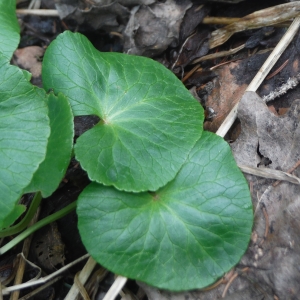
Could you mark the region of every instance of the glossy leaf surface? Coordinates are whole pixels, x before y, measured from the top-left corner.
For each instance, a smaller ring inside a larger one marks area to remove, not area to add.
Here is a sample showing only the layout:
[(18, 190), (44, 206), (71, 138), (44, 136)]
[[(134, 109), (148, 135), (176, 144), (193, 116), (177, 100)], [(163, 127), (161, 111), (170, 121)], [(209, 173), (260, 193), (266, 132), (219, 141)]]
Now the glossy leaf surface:
[(63, 92), (68, 98), (71, 104), (74, 115), (97, 115), (101, 120), (97, 125), (78, 138), (75, 148), (76, 157), (87, 172), (91, 180), (108, 185), (113, 185), (121, 190), (134, 191), (156, 190), (174, 178), (197, 139), (202, 135), (203, 109), (179, 80), (168, 70), (160, 64), (148, 58), (133, 56), (117, 53), (102, 53), (96, 50), (84, 35), (65, 32), (58, 37), (48, 48), (45, 55), (43, 67), (43, 81), (46, 89), (53, 88), (55, 92)]
[(243, 175), (236, 165), (230, 149), (226, 142), (221, 138), (212, 133), (204, 132), (200, 140), (196, 143), (189, 156), (174, 180), (155, 193), (130, 194), (95, 183), (90, 184), (79, 197), (77, 209), (79, 220), (79, 230), (85, 247), (97, 262), (115, 273), (142, 281), (160, 288), (177, 291), (202, 288), (211, 284), (238, 263), (241, 257), (247, 248), (251, 233), (253, 218), (251, 199), (247, 183)]

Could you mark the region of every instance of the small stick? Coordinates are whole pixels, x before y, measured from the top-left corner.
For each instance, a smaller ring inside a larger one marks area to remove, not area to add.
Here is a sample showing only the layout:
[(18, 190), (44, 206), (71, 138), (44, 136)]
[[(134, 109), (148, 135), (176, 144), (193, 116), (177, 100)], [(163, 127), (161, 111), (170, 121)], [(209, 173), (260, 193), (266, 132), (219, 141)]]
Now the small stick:
[(262, 202), (261, 205), (262, 209), (265, 219), (265, 232), (263, 238), (260, 243), (259, 246), (261, 246), (267, 238), (269, 231), (269, 218), (264, 204)]
[[(88, 293), (84, 286), (80, 281), (78, 277), (79, 277), (79, 272), (75, 275), (74, 282), (74, 283), (78, 289), (81, 295), (84, 300), (90, 300), (89, 294)], [(77, 298), (75, 297), (76, 298), (71, 298), (73, 299)]]
[[(299, 168), (300, 163), (300, 159), (295, 165), (286, 172), (288, 174), (292, 173), (298, 166)], [(280, 180), (276, 181), (274, 184), (273, 182), (273, 187), (276, 187), (281, 181)]]
[(211, 71), (219, 67), (230, 63), (233, 62), (240, 60), (242, 59), (240, 58), (236, 58), (234, 59), (230, 59), (232, 60), (225, 61), (214, 66), (209, 69)]
[[(89, 258), (79, 275), (77, 279), (83, 285), (85, 284), (90, 275), (97, 263), (92, 257), (89, 257)], [(78, 294), (79, 290), (78, 286), (74, 283), (70, 290), (65, 298), (65, 300), (69, 300), (76, 299), (76, 298)]]
[(21, 298), (17, 299), (20, 300), (26, 300), (32, 298), (32, 297), (40, 292), (46, 288), (52, 285), (59, 280), (63, 278), (63, 276), (59, 276), (55, 278), (54, 278), (48, 282), (41, 286), (37, 288), (31, 292), (27, 294)]
[[(300, 21), (300, 17), (296, 17), (293, 22), (278, 44), (277, 45), (256, 75), (249, 85), (245, 92), (250, 91), (255, 92), (271, 69), (277, 61), (281, 55), (290, 43), (299, 29)], [(225, 119), (217, 131), (216, 134), (222, 137), (224, 137), (236, 119), (237, 115), (238, 102), (232, 109), (228, 116)]]
[(213, 284), (203, 289), (200, 290), (203, 291), (208, 291), (213, 289), (217, 287), (221, 284), (224, 284), (228, 282), (228, 281), (232, 276), (235, 272), (234, 273), (234, 268), (232, 269), (228, 272), (219, 280)]
[(214, 58), (218, 58), (231, 55), (236, 53), (245, 48), (245, 44), (243, 44), (235, 48), (228, 50), (206, 55), (194, 60), (193, 60), (191, 64), (195, 64), (202, 61), (216, 59)]
[(275, 76), (276, 75), (286, 66), (289, 61), (289, 59), (287, 59), (279, 68), (272, 73), (266, 77), (266, 80), (268, 80)]
[(292, 175), (287, 172), (284, 172), (277, 170), (266, 168), (256, 168), (243, 165), (238, 165), (238, 166), (242, 172), (260, 177), (271, 179), (276, 179), (280, 181), (286, 181), (299, 185), (300, 183), (300, 178), (297, 177)]
[(103, 299), (104, 300), (114, 300), (117, 296), (127, 281), (127, 278), (122, 276), (118, 275), (114, 282), (107, 293)]
[(200, 64), (197, 64), (194, 68), (187, 73), (181, 81), (184, 83), (187, 79), (191, 77), (196, 70), (200, 67)]
[(89, 254), (85, 254), (85, 255), (77, 259), (58, 270), (51, 274), (41, 278), (34, 281), (32, 281), (21, 284), (8, 287), (2, 289), (3, 296), (13, 291), (30, 287), (36, 285), (40, 284), (45, 283), (55, 277), (62, 273), (68, 269), (72, 267), (76, 264), (89, 257), (90, 256)]
[[(241, 18), (237, 18), (215, 17), (206, 17), (202, 20), (202, 24), (215, 25), (228, 25), (232, 23), (241, 21)], [(272, 25), (274, 27), (286, 27), (290, 26), (291, 22), (286, 21), (284, 22)]]
[(55, 9), (17, 9), (16, 12), (16, 14), (34, 15), (40, 16), (55, 17), (59, 17), (58, 11)]
[[(230, 286), (234, 280), (238, 277), (239, 273), (240, 272), (235, 272), (229, 280), (224, 289), (224, 290), (222, 294), (222, 298), (225, 298), (227, 292)], [(249, 267), (246, 267), (242, 269), (241, 272), (242, 273), (248, 271)]]

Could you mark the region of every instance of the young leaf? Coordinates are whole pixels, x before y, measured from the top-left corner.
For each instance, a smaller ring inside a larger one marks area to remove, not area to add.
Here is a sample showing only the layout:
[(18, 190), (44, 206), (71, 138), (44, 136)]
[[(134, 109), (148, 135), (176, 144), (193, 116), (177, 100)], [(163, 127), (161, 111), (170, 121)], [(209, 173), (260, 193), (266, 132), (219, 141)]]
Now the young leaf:
[(22, 194), (23, 189), (28, 185), (34, 173), (45, 156), (47, 143), (50, 132), (47, 106), (44, 100), (45, 93), (31, 85), (20, 69), (7, 63), (7, 57), (0, 54), (0, 229), (4, 224), (4, 220), (14, 209), (15, 204)]
[(154, 193), (129, 194), (95, 183), (90, 184), (79, 196), (77, 210), (80, 234), (85, 247), (95, 260), (108, 269), (118, 274), (145, 282), (160, 288), (177, 291), (201, 288), (208, 286), (237, 264), (246, 249), (250, 238), (253, 219), (251, 198), (246, 180), (234, 161), (230, 148), (224, 140), (210, 132), (204, 132), (202, 136), (191, 151), (188, 158), (174, 180), (161, 189)]
[(78, 138), (75, 148), (76, 157), (87, 172), (91, 180), (97, 181), (106, 185), (113, 185), (119, 189), (129, 191), (136, 191), (155, 190), (173, 179), (196, 141), (201, 136), (203, 119), (203, 109), (174, 75), (162, 65), (148, 58), (133, 56), (117, 53), (99, 53), (83, 35), (64, 32), (47, 49), (44, 59), (42, 72), (45, 89), (53, 88), (57, 92), (62, 92), (68, 97), (75, 115), (97, 115), (102, 120), (96, 126)]
[(1, 40), (0, 45), (0, 53), (7, 57), (8, 62), (11, 58), (13, 53), (16, 49), (19, 43), (20, 37), (20, 30), (18, 22), (16, 15), (16, 0), (0, 0), (0, 36)]
[(67, 100), (63, 94), (59, 93), (57, 98), (53, 93), (50, 93), (47, 101), (49, 110), (49, 114), (51, 133), (48, 142), (46, 156), (44, 161), (40, 165), (33, 177), (31, 182), (24, 192), (26, 193), (30, 192), (41, 191), (43, 197), (45, 198), (50, 196), (55, 191), (63, 177), (64, 176), (70, 161), (73, 142), (74, 131), (73, 118), (71, 108)]

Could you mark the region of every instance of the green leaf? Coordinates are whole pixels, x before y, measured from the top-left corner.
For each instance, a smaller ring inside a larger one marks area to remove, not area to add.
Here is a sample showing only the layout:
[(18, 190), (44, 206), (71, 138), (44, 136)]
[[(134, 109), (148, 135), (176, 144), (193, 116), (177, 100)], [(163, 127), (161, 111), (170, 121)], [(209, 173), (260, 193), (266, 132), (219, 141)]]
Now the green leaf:
[(97, 115), (101, 120), (96, 126), (79, 137), (75, 146), (75, 153), (82, 166), (88, 173), (90, 179), (108, 185), (113, 185), (119, 189), (129, 191), (136, 191), (155, 190), (173, 179), (197, 140), (201, 136), (203, 120), (203, 109), (179, 80), (172, 73), (159, 63), (147, 58), (117, 53), (99, 53), (83, 35), (64, 32), (47, 49), (44, 59), (42, 75), (45, 89), (53, 88), (55, 92), (62, 92), (68, 97), (75, 115)]
[(64, 176), (70, 161), (73, 143), (74, 128), (71, 108), (67, 100), (63, 94), (59, 93), (57, 98), (52, 92), (48, 98), (48, 104), (51, 133), (49, 138), (45, 160), (41, 163), (32, 180), (28, 187), (25, 189), (25, 193), (39, 191), (41, 191), (43, 197), (45, 198), (50, 196), (55, 191), (63, 177)]
[(16, 15), (16, 0), (0, 0), (0, 53), (4, 54), (9, 61), (11, 58), (13, 53), (16, 49), (19, 43), (20, 37), (20, 29)]
[(15, 205), (13, 209), (9, 214), (3, 221), (2, 219), (2, 226), (3, 228), (7, 228), (17, 220), (26, 210), (26, 206), (24, 205)]
[(230, 148), (224, 140), (212, 133), (205, 132), (192, 150), (187, 160), (173, 181), (155, 193), (132, 194), (123, 192), (95, 183), (90, 184), (79, 196), (77, 209), (79, 230), (83, 242), (87, 250), (97, 262), (117, 274), (142, 281), (160, 288), (177, 291), (202, 288), (211, 284), (238, 263), (241, 257), (247, 248), (251, 233), (253, 218), (251, 198), (246, 180), (234, 161)]
[(19, 68), (9, 65), (6, 57), (0, 54), (0, 228), (2, 228), (4, 220), (14, 209), (15, 204), (22, 194), (24, 188), (29, 184), (34, 173), (45, 156), (48, 139), (50, 133), (47, 104), (44, 100), (45, 92), (32, 86), (24, 76), (24, 74)]

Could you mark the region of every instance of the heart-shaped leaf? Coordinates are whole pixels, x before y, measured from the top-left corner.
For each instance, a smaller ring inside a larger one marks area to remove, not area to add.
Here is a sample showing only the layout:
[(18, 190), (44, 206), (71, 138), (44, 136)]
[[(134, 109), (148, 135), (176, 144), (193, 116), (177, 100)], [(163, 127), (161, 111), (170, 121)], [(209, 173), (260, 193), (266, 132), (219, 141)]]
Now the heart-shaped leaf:
[(52, 92), (47, 99), (49, 114), (51, 133), (48, 142), (45, 160), (41, 163), (38, 169), (35, 173), (29, 185), (25, 190), (24, 193), (39, 191), (41, 191), (43, 197), (45, 198), (50, 196), (55, 191), (63, 177), (64, 176), (70, 161), (73, 142), (74, 129), (73, 116), (69, 103), (63, 94), (59, 93), (57, 98)]
[(75, 115), (97, 115), (101, 120), (96, 126), (82, 135), (77, 141), (75, 148), (76, 157), (87, 172), (91, 180), (97, 181), (106, 185), (113, 185), (119, 189), (129, 191), (136, 191), (155, 190), (173, 179), (180, 168), (197, 139), (201, 136), (203, 119), (203, 109), (179, 80), (168, 70), (160, 64), (148, 58), (116, 53), (102, 53), (97, 51), (84, 35), (65, 32), (58, 37), (48, 48), (45, 55), (43, 65), (43, 82), (46, 89), (52, 88), (57, 92), (62, 92), (68, 97)]
[[(24, 188), (29, 184), (34, 173), (37, 169), (39, 165), (45, 158), (46, 148), (50, 131), (47, 106), (45, 100), (45, 93), (43, 90), (33, 87), (20, 69), (7, 63), (7, 57), (0, 54), (0, 228), (7, 225), (4, 221), (12, 212), (17, 201), (20, 197)], [(16, 208), (16, 213), (21, 210)]]
[(19, 43), (20, 37), (20, 30), (18, 22), (16, 15), (16, 0), (0, 0), (0, 35), (1, 39), (0, 44), (0, 53), (7, 57), (8, 62), (11, 58), (13, 53), (16, 49)]
[(247, 247), (251, 233), (253, 218), (251, 198), (246, 180), (234, 161), (230, 148), (224, 140), (212, 133), (204, 132), (201, 138), (191, 151), (188, 158), (174, 180), (161, 189), (154, 193), (131, 194), (119, 191), (111, 187), (106, 187), (96, 183), (91, 184), (79, 195), (77, 210), (79, 221), (79, 228), (83, 243), (95, 260), (110, 270), (118, 274), (145, 282), (160, 288), (177, 291), (201, 288), (208, 286), (237, 264)]

